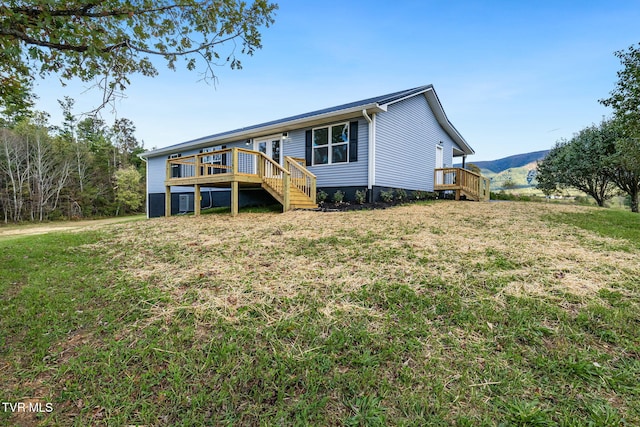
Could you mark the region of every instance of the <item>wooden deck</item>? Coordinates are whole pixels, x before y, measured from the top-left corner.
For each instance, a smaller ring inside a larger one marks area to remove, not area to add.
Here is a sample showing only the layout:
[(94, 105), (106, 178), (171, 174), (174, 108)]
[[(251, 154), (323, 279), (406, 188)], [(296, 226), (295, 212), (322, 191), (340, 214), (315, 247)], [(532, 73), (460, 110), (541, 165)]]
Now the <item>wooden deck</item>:
[(165, 184), (166, 194), (165, 214), (170, 217), (171, 209), (171, 186), (193, 186), (195, 198), (194, 209), (196, 215), (200, 215), (200, 192), (202, 187), (231, 187), (231, 215), (236, 215), (238, 211), (238, 195), (239, 187), (252, 187), (264, 189), (283, 205), (283, 211), (294, 209), (308, 209), (317, 208), (316, 199), (316, 177), (307, 170), (299, 159), (284, 156), (284, 168), (261, 152), (239, 148), (231, 148), (195, 155), (168, 159)]
[(484, 176), (468, 170), (460, 168), (439, 168), (434, 171), (434, 191), (455, 191), (455, 200), (459, 200), (463, 195), (467, 200), (482, 201), (486, 201), (490, 199), (490, 180)]

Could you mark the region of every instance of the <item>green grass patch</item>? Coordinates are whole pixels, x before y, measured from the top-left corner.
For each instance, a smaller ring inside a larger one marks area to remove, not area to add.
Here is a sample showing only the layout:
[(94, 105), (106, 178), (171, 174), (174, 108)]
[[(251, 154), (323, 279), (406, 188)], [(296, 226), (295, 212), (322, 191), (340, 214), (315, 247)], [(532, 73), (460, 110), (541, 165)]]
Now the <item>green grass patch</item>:
[(599, 209), (591, 209), (586, 212), (571, 212), (555, 213), (548, 216), (553, 222), (570, 225), (590, 231), (595, 232), (603, 236), (627, 240), (634, 248), (640, 248), (640, 214), (622, 210), (601, 208)]
[[(314, 216), (308, 233), (296, 224), (242, 224), (237, 231), (220, 236), (214, 233), (228, 223), (212, 215), (203, 226), (194, 218), (174, 218), (131, 225), (114, 239), (115, 232), (57, 233), (0, 241), (0, 399), (10, 403), (34, 397), (53, 404), (55, 412), (33, 415), (32, 425), (272, 425), (421, 426), (426, 425), (611, 426), (640, 424), (640, 291), (637, 285), (620, 281), (586, 296), (557, 291), (521, 295), (505, 292), (510, 282), (520, 280), (514, 271), (530, 268), (527, 278), (551, 286), (564, 279), (536, 273), (553, 267), (535, 265), (500, 241), (484, 241), (480, 249), (466, 242), (448, 246), (447, 227), (403, 221), (372, 224), (371, 229), (348, 227), (348, 221), (370, 213), (347, 213), (334, 229), (319, 229)], [(209, 246), (200, 233), (181, 243), (176, 228), (201, 227), (217, 239)], [(182, 280), (171, 281), (161, 274), (142, 275), (151, 260)], [(0, 424), (20, 424), (13, 413), (0, 411)], [(241, 270), (224, 270), (236, 257), (245, 257)], [(269, 291), (271, 286), (298, 284), (289, 292)], [(297, 277), (287, 268), (304, 264)], [(199, 269), (199, 258), (206, 258), (207, 271)], [(226, 290), (225, 283), (232, 280), (241, 285)]]
[[(239, 208), (239, 213), (277, 213), (282, 212), (282, 205), (278, 204), (273, 204), (275, 205), (245, 207)], [(231, 214), (231, 207), (215, 207), (211, 208), (202, 209), (201, 212), (202, 215), (210, 215)], [(192, 213), (188, 215), (193, 215)]]

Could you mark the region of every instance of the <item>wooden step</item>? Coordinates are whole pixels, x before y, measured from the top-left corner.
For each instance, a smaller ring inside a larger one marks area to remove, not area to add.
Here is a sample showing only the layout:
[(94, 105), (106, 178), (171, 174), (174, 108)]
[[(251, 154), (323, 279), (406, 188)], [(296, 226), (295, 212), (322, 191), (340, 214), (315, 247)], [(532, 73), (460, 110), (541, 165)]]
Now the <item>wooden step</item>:
[[(315, 209), (319, 206), (313, 203), (310, 197), (308, 196), (292, 184), (290, 184), (289, 195), (289, 205), (290, 209)], [(282, 193), (277, 190), (275, 186), (279, 184), (280, 178), (264, 177), (263, 180), (263, 188), (273, 196), (279, 203), (284, 204), (284, 198)]]

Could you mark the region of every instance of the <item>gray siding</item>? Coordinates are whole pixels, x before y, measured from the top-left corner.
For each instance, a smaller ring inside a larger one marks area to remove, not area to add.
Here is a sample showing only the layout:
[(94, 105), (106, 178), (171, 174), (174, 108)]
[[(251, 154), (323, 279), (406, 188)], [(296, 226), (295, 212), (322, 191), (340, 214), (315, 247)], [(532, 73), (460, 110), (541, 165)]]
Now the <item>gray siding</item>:
[[(368, 124), (364, 118), (358, 118), (358, 158), (357, 162), (326, 165), (308, 166), (309, 171), (317, 176), (317, 187), (367, 186), (368, 154)], [(306, 128), (289, 132), (290, 140), (285, 143), (284, 150), (285, 155), (294, 157), (305, 158), (305, 131), (311, 128)], [(327, 123), (328, 126), (334, 123)], [(349, 121), (354, 121), (357, 119), (352, 119)]]
[[(349, 121), (358, 120), (358, 162), (327, 165), (312, 166), (308, 169), (317, 176), (317, 187), (367, 186), (368, 148), (368, 124), (364, 118), (354, 118)], [(165, 193), (164, 181), (166, 174), (166, 166), (167, 154), (149, 159), (148, 164), (149, 174), (148, 193)], [(305, 158), (305, 133), (308, 128), (289, 131), (289, 139), (284, 142), (282, 147), (284, 155), (301, 158)], [(183, 192), (193, 192), (193, 187), (174, 187), (170, 190), (174, 193)], [(235, 143), (226, 144), (229, 148), (233, 146), (253, 149), (253, 145), (247, 148), (243, 140)], [(185, 156), (197, 154), (200, 150), (187, 150), (179, 153)], [(217, 191), (229, 191), (224, 189), (213, 189)], [(330, 122), (326, 125), (334, 124)]]
[(437, 121), (424, 96), (416, 96), (388, 106), (388, 111), (378, 114), (376, 120), (376, 151), (375, 182), (376, 186), (417, 190), (433, 191), (436, 146), (441, 140), (443, 144), (444, 166), (452, 166), (452, 152), (454, 143)]

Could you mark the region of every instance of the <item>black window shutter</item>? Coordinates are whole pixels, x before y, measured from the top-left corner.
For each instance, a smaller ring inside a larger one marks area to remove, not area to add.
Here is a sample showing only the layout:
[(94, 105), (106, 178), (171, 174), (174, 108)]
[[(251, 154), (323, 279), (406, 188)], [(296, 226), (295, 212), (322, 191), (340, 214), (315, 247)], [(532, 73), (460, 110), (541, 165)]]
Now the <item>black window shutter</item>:
[(311, 166), (312, 164), (312, 130), (307, 130), (305, 134), (305, 154), (306, 166)]
[(356, 162), (358, 159), (358, 121), (350, 122), (349, 137), (349, 162)]

